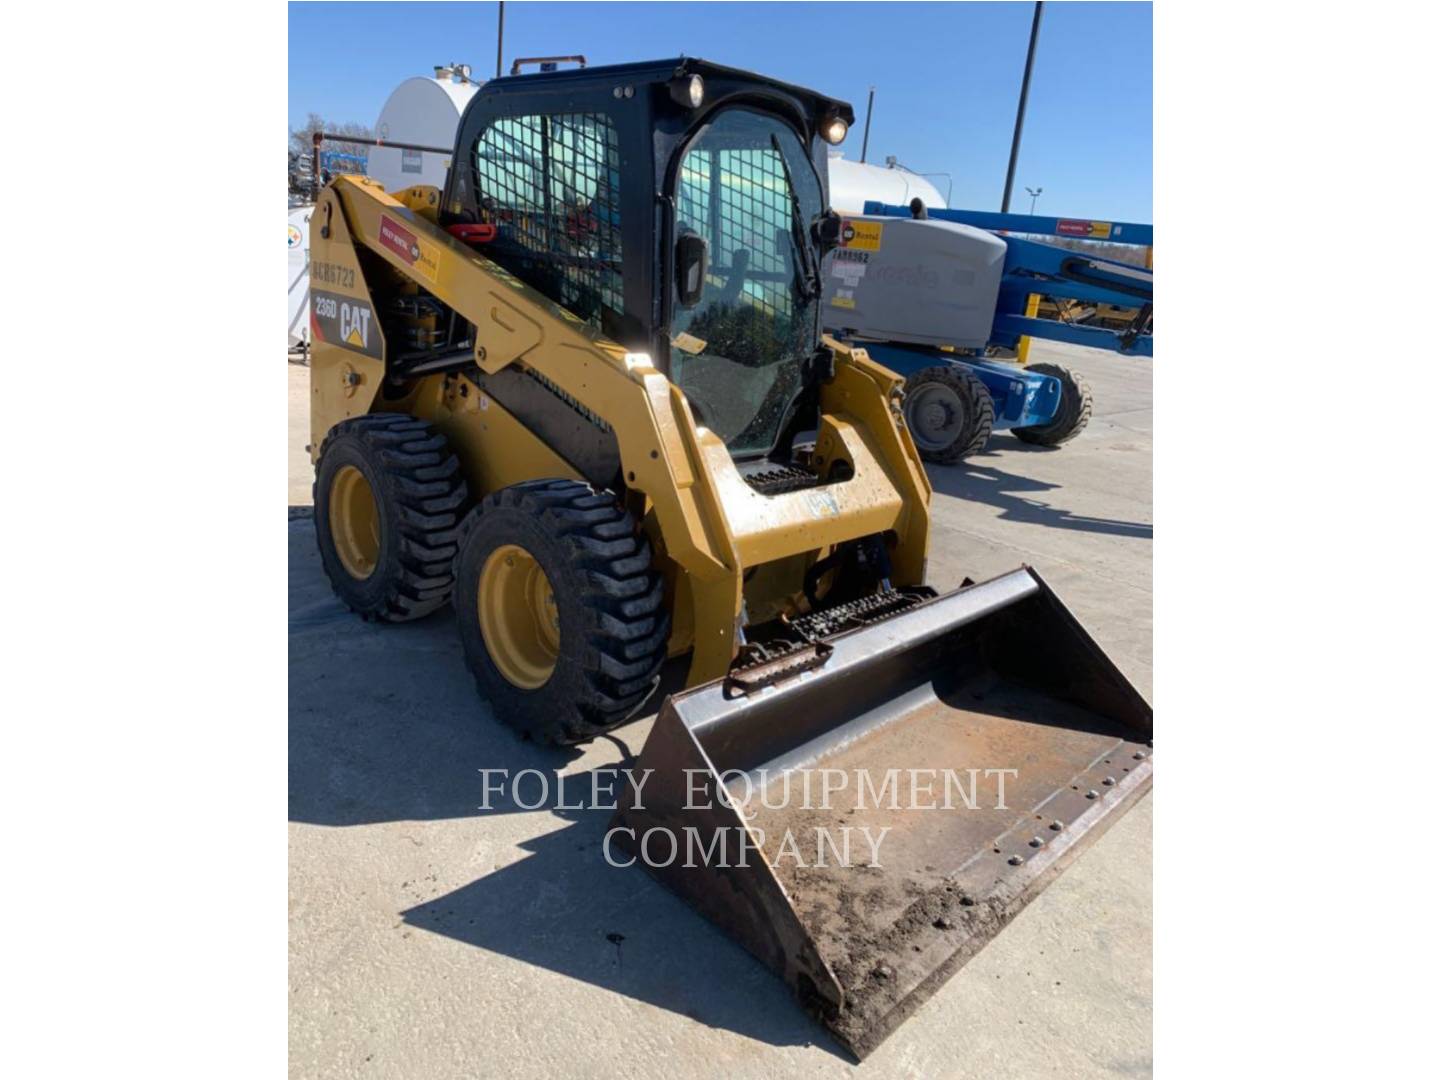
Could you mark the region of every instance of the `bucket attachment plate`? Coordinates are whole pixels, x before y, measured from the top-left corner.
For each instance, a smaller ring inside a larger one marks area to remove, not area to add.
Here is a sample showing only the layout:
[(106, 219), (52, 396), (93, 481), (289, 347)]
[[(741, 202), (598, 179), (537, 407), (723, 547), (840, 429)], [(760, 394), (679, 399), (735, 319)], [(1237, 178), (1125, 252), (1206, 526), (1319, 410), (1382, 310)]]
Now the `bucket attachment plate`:
[(1025, 568), (920, 604), (893, 618), (838, 635), (822, 661), (773, 680), (719, 680), (667, 699), (637, 765), (651, 775), (640, 796), (624, 794), (613, 822), (616, 844), (787, 980), (805, 1005), (859, 1058), (869, 1053), (1151, 786), (1151, 709), (1033, 570)]

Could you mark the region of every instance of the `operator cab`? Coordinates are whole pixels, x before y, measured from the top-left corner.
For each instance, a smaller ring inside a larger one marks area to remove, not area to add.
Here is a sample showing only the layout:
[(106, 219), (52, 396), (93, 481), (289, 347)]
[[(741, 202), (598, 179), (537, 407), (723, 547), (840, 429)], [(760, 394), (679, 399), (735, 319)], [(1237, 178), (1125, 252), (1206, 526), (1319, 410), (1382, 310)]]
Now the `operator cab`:
[(462, 119), (443, 203), (442, 224), (494, 225), (485, 255), (627, 350), (646, 353), (686, 395), (698, 422), (723, 439), (738, 463), (790, 462), (796, 435), (816, 428), (819, 380), (830, 368), (830, 354), (820, 345), (821, 257), (838, 234), (838, 219), (828, 210), (827, 147), (841, 140), (855, 117), (849, 104), (757, 75), (691, 58), (514, 76), (489, 81), (473, 97)]

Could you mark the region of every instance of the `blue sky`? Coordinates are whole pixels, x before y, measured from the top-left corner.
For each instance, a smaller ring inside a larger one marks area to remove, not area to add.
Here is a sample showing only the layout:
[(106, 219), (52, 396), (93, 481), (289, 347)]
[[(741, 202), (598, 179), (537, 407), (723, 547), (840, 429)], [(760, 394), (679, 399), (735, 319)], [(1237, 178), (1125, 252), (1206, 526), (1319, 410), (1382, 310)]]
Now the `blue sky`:
[[(978, 209), (999, 208), (1033, 5), (1029, 3), (544, 3), (513, 0), (506, 5), (505, 63), (517, 56), (584, 53), (592, 65), (690, 55), (753, 70), (853, 102), (857, 126), (842, 148), (858, 161), (867, 89), (877, 87), (869, 160), (878, 163), (891, 154), (916, 171), (954, 174), (952, 205)], [(1036, 212), (1148, 222), (1152, 221), (1152, 19), (1150, 3), (1049, 3), (1043, 19), (1011, 209), (1028, 210), (1024, 185), (1044, 187)], [(291, 3), (289, 9), (289, 121), (295, 126), (313, 111), (336, 123), (351, 120), (373, 124), (389, 92), (403, 79), (449, 61), (469, 62), (478, 78), (494, 72), (497, 3), (462, 3)]]

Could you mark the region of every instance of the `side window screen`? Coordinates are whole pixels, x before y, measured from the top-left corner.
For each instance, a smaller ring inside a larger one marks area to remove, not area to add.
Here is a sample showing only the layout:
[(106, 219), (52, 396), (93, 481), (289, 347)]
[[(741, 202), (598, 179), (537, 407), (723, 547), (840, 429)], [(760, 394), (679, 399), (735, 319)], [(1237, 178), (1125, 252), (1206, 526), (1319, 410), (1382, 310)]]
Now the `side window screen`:
[(720, 149), (688, 153), (683, 162), (678, 188), (676, 217), (682, 228), (694, 229), (709, 240), (711, 247), (711, 273), (706, 282), (724, 291), (727, 280), (720, 271), (735, 264), (737, 253), (744, 261), (744, 286), (728, 290), (738, 299), (772, 317), (790, 318), (793, 313), (791, 249), (790, 195), (779, 153), (768, 145), (756, 148)]
[(606, 309), (615, 317), (623, 313), (622, 260), (619, 199), (619, 150), (616, 129), (603, 114), (563, 114), (513, 117), (496, 120), (480, 135), (475, 152), (476, 187), (485, 220), (498, 226), (498, 238), (488, 246), (485, 253), (521, 279), (596, 328), (602, 326)]
[(703, 425), (724, 439), (734, 455), (750, 456), (771, 451), (802, 387), (802, 364), (815, 353), (819, 294), (806, 230), (824, 208), (820, 182), (802, 138), (778, 118), (736, 106), (717, 113), (685, 149), (674, 193), (677, 232), (695, 232), (708, 243), (709, 267), (704, 289), (693, 307), (677, 307), (671, 319), (670, 373)]

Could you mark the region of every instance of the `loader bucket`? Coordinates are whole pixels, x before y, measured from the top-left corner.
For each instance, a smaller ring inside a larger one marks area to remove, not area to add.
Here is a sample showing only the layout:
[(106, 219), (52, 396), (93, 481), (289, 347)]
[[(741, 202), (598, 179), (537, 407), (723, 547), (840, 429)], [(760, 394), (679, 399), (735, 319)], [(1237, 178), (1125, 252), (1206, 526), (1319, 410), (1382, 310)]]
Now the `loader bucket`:
[(902, 614), (837, 636), (808, 659), (783, 661), (777, 678), (726, 678), (668, 698), (637, 763), (649, 782), (621, 797), (612, 826), (614, 843), (783, 977), (806, 1005), (858, 1059), (867, 1055), (1150, 787), (1151, 709), (1033, 570), (1024, 569), (923, 602)]

